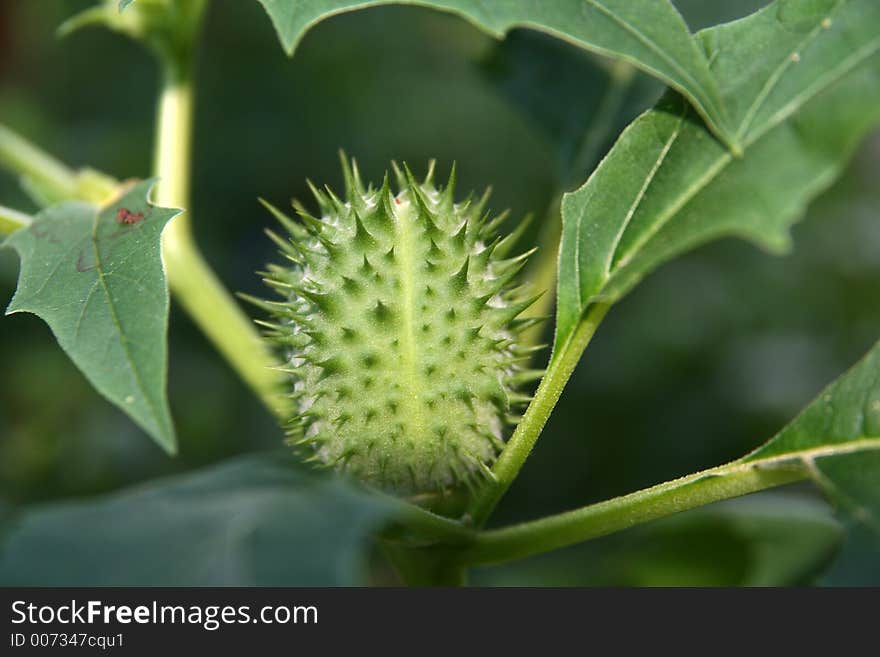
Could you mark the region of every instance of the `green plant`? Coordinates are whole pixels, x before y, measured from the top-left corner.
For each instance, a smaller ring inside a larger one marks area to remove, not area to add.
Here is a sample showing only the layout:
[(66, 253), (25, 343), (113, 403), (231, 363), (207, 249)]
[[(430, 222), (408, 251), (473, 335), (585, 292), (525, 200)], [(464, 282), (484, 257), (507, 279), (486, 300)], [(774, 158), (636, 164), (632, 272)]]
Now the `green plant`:
[[(8, 311), (39, 314), (92, 385), (172, 454), (177, 443), (165, 392), (168, 289), (267, 408), (312, 459), (351, 473), (368, 485), (302, 473), (292, 465), (255, 460), (191, 481), (190, 488), (266, 519), (274, 551), (296, 544), (300, 551), (350, 552), (374, 533), (402, 579), (413, 584), (461, 584), (469, 567), (515, 560), (603, 536), (687, 509), (799, 481), (812, 480), (837, 504), (864, 550), (876, 550), (880, 508), (880, 343), (769, 442), (741, 459), (597, 504), (500, 529), (483, 529), (528, 458), (578, 362), (609, 310), (657, 266), (701, 244), (726, 236), (744, 237), (775, 253), (789, 249), (789, 230), (810, 202), (836, 179), (859, 143), (880, 121), (880, 9), (874, 0), (778, 0), (748, 17), (691, 34), (673, 5), (663, 0), (545, 3), (435, 0), (411, 3), (457, 13), (498, 37), (516, 25), (543, 31), (610, 59), (609, 75), (620, 90), (639, 69), (671, 87), (656, 104), (625, 128), (602, 161), (596, 139), (576, 137), (565, 178), (586, 183), (561, 197), (558, 217), (551, 213), (532, 262), (502, 257), (524, 236), (519, 228), (499, 242), (492, 239), (501, 222), (484, 223), (484, 201), (456, 204), (452, 181), (443, 192), (398, 171), (398, 192), (364, 186), (356, 170), (346, 169), (346, 201), (316, 189), (320, 220), (300, 206), (301, 223), (270, 207), (292, 239), (275, 238), (290, 263), (270, 268), (266, 279), (283, 294), (281, 301), (254, 301), (274, 317), (262, 337), (205, 263), (190, 230), (188, 208), (194, 81), (193, 53), (206, 2), (190, 0), (108, 1), (68, 22), (65, 31), (98, 22), (143, 42), (158, 56), (163, 79), (157, 119), (156, 181), (124, 182), (88, 169), (73, 171), (8, 129), (0, 126), (0, 164), (21, 175), (26, 190), (43, 209), (33, 217), (2, 207), (0, 226), (22, 261), (18, 289)], [(83, 509), (33, 511), (9, 537), (0, 570), (5, 580), (31, 582), (41, 577), (26, 565), (30, 546), (80, 521)], [(355, 5), (333, 0), (302, 5), (291, 0), (261, 0), (289, 54), (312, 24)], [(177, 496), (188, 485), (176, 483), (156, 493), (135, 493), (87, 510), (109, 519)], [(556, 288), (555, 331), (549, 360), (543, 368), (539, 317), (552, 311), (553, 293), (535, 299), (514, 288), (517, 283)], [(613, 124), (621, 94), (611, 94), (597, 121)], [(518, 402), (529, 402), (512, 432), (502, 432), (503, 422)], [(144, 534), (177, 530), (145, 515)], [(326, 525), (335, 512), (347, 535), (335, 537)], [(532, 398), (515, 390), (530, 380), (540, 380)], [(315, 571), (303, 566), (296, 583), (309, 583)], [(275, 527), (302, 522), (300, 536)], [(179, 523), (185, 528), (199, 513), (183, 511)], [(373, 489), (371, 484), (406, 496), (399, 499)]]
[(418, 495), (446, 491), (461, 485), (479, 487), (503, 442), (502, 431), (516, 393), (514, 385), (530, 350), (517, 344), (517, 336), (531, 322), (517, 319), (535, 300), (518, 298), (511, 282), (525, 263), (525, 257), (501, 258), (508, 245), (494, 233), (499, 220), (484, 214), (487, 194), (478, 202), (456, 203), (454, 171), (442, 192), (433, 185), (433, 163), (424, 183), (417, 182), (410, 171), (396, 170), (400, 191), (392, 194), (387, 173), (381, 188), (364, 187), (355, 163), (343, 159), (346, 176), (346, 200), (314, 190), (324, 217), (317, 219), (299, 205), (304, 227), (274, 210), (290, 233), (289, 241), (275, 237), (289, 263), (271, 266), (265, 281), (282, 295), (283, 302), (256, 302), (274, 316), (267, 335), (287, 348), (293, 398), (297, 405), (288, 423), (292, 444), (305, 448), (306, 457), (390, 490)]

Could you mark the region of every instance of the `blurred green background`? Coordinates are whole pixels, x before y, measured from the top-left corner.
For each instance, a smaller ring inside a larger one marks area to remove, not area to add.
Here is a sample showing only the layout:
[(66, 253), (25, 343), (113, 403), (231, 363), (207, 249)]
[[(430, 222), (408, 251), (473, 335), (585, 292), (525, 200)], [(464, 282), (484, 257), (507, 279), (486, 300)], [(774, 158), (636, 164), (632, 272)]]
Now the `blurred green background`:
[[(595, 162), (623, 126), (658, 97), (660, 86), (637, 74), (601, 130), (586, 132), (602, 106), (609, 80), (608, 63), (547, 37), (517, 29), (501, 44), (454, 17), (422, 9), (389, 7), (338, 16), (314, 28), (292, 60), (284, 57), (268, 19), (256, 1), (213, 0), (201, 45), (192, 208), (197, 235), (209, 260), (232, 290), (263, 293), (256, 271), (275, 256), (273, 245), (262, 233), (273, 221), (255, 200), (259, 195), (283, 207), (292, 196), (308, 200), (305, 178), (339, 188), (338, 148), (356, 157), (366, 175), (377, 181), (391, 159), (404, 160), (420, 171), (431, 156), (443, 171), (457, 160), (461, 190), (494, 186), (493, 208), (546, 216), (558, 194), (581, 183), (590, 172), (576, 163)], [(500, 508), (494, 523), (512, 522), (597, 501), (733, 459), (762, 443), (866, 350), (880, 334), (880, 185), (880, 137), (866, 142), (846, 174), (794, 229), (795, 252), (779, 259), (733, 239), (702, 248), (657, 271), (615, 308), (592, 343), (526, 468)], [(280, 444), (281, 432), (178, 308), (171, 309), (169, 395), (180, 438), (180, 456), (170, 459), (118, 411), (92, 391), (37, 318), (21, 314), (0, 320), (0, 499), (10, 506), (93, 495)], [(58, 40), (54, 31), (63, 20), (91, 3), (87, 0), (0, 0), (0, 119), (71, 165), (89, 165), (120, 177), (149, 176), (157, 76), (148, 54), (122, 37), (95, 28)], [(836, 526), (809, 490), (796, 490), (685, 515), (590, 545), (475, 574), (477, 584), (713, 584), (810, 582), (839, 541)], [(693, 30), (746, 14), (762, 2), (677, 2)], [(11, 299), (19, 266), (14, 253), (0, 250), (0, 303)], [(1, 174), (0, 197), (5, 205), (32, 210), (14, 178)], [(371, 580), (391, 581), (379, 558)]]

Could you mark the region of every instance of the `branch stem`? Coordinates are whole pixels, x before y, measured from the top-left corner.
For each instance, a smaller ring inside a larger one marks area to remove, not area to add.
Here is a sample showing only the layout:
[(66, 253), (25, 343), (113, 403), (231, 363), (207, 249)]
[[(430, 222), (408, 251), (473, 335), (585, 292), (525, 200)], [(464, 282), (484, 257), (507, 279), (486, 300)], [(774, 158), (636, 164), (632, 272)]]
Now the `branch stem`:
[(391, 526), (382, 533), (382, 538), (392, 541), (413, 544), (426, 544), (440, 543), (447, 545), (463, 545), (472, 543), (476, 531), (460, 522), (444, 516), (439, 515), (410, 503), (403, 502), (399, 513), (398, 524)]
[(500, 529), (482, 532), (476, 535), (473, 543), (459, 554), (460, 563), (471, 565), (499, 563), (519, 559), (582, 542), (629, 528), (642, 523), (715, 502), (806, 479), (809, 475), (801, 460), (793, 458), (771, 465), (758, 462), (745, 463), (737, 462), (690, 475), (623, 496), (571, 511)]
[[(170, 288), (176, 299), (208, 338), (270, 411), (278, 417), (286, 417), (289, 401), (281, 392), (282, 376), (275, 368), (277, 364), (255, 327), (215, 275), (197, 247), (191, 230), (190, 213), (185, 211), (170, 222), (162, 235), (163, 256)], [(165, 62), (165, 75), (158, 108), (155, 159), (155, 174), (160, 180), (154, 192), (154, 200), (158, 205), (186, 208), (190, 207), (190, 183), (193, 105), (193, 79), (191, 62), (182, 63)]]
[(485, 523), (492, 511), (513, 482), (528, 457), (583, 353), (608, 310), (609, 305), (596, 303), (589, 309), (573, 334), (553, 358), (525, 414), (492, 469), (495, 479), (483, 489), (483, 493), (477, 497), (468, 514), (470, 523), (478, 527)]

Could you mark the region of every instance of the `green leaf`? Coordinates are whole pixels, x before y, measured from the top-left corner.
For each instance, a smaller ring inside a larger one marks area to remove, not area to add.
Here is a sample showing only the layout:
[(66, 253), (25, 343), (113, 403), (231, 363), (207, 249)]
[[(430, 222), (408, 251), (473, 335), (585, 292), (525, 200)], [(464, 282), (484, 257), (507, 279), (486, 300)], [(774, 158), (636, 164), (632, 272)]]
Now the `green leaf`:
[(100, 207), (82, 202), (65, 202), (38, 213), (31, 225), (12, 234), (3, 244), (14, 248), (22, 259), (18, 287), (6, 313), (29, 312), (41, 317), (51, 328), (59, 344), (99, 392), (125, 412), (169, 453), (176, 451), (176, 441), (166, 398), (168, 294), (160, 253), (160, 237), (165, 224), (180, 211), (155, 207), (146, 202), (152, 181), (138, 183), (110, 205)]
[(839, 472), (848, 471), (861, 476), (843, 489), (847, 496), (862, 498), (871, 490), (875, 496), (874, 505), (880, 507), (880, 476), (872, 486), (862, 470), (847, 463), (842, 469), (836, 460), (848, 454), (880, 449), (880, 342), (877, 342), (861, 361), (822, 392), (819, 397), (777, 435), (741, 461), (750, 462), (767, 459), (777, 459), (790, 455), (803, 459), (833, 480)]
[(134, 0), (119, 0), (118, 11), (121, 13), (127, 9), (132, 3), (133, 5)]
[(335, 477), (318, 477), (304, 472), (289, 454), (244, 457), (194, 473), (157, 481), (129, 490), (90, 500), (54, 504), (22, 510), (0, 545), (0, 583), (9, 586), (318, 586), (363, 584), (365, 548), (370, 537), (394, 511), (397, 506), (387, 499), (368, 494)]
[(691, 37), (684, 21), (668, 0), (557, 0), (553, 2), (535, 2), (530, 0), (393, 0), (259, 0), (268, 13), (287, 52), (292, 54), (305, 33), (321, 20), (347, 11), (388, 4), (421, 6), (457, 14), (496, 37), (501, 39), (512, 27), (526, 27), (551, 34), (590, 51), (621, 58), (662, 80), (688, 97), (698, 111), (727, 143), (733, 144), (732, 136), (715, 83), (704, 56)]
[(782, 466), (793, 461), (803, 466), (816, 482), (839, 507), (843, 514), (861, 527), (859, 532), (870, 539), (860, 539), (862, 545), (869, 541), (874, 554), (880, 556), (880, 341), (860, 362), (822, 392), (816, 400), (778, 434), (760, 448), (743, 458), (740, 463), (767, 467)]
[(775, 3), (745, 19), (701, 32), (696, 37), (706, 50), (744, 148), (743, 158), (735, 158), (715, 141), (680, 97), (670, 94), (626, 129), (607, 157), (581, 188), (563, 198), (563, 235), (559, 260), (556, 353), (571, 335), (587, 308), (596, 301), (616, 302), (653, 268), (683, 251), (725, 235), (746, 237), (775, 252), (784, 251), (790, 243), (788, 229), (802, 214), (807, 203), (834, 180), (861, 139), (880, 119), (880, 5), (873, 0), (789, 0)]

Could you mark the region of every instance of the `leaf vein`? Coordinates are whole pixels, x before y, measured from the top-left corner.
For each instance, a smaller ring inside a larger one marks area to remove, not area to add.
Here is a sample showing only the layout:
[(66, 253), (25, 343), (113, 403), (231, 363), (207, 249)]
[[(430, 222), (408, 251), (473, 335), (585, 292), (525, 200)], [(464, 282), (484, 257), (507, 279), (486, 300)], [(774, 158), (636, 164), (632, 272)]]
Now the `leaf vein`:
[(747, 142), (746, 146), (751, 145), (770, 130), (785, 121), (808, 101), (837, 81), (880, 49), (880, 35), (863, 47), (855, 51), (851, 55), (843, 60), (840, 66), (831, 70), (825, 75), (817, 79), (815, 83), (805, 89), (768, 119), (767, 123)]
[[(778, 84), (784, 74), (795, 62), (795, 56), (813, 41), (819, 34), (825, 30), (820, 20), (817, 24), (797, 46), (794, 50), (787, 54), (780, 64), (768, 78), (761, 90), (749, 107), (737, 132), (737, 139), (743, 138), (760, 110), (773, 90)], [(832, 15), (841, 5), (843, 0), (839, 0), (831, 11)]]
[(78, 338), (82, 323), (84, 319), (87, 308), (97, 288), (100, 280), (96, 279), (83, 302), (75, 327), (74, 334), (74, 340), (78, 339)]
[(672, 146), (680, 134), (684, 119), (684, 113), (679, 118), (675, 128), (670, 135), (663, 146), (654, 164), (648, 174), (642, 186), (633, 201), (621, 225), (609, 250), (604, 269), (604, 281), (609, 278), (614, 260), (625, 232), (651, 184), (655, 178)]
[(634, 243), (625, 255), (621, 257), (615, 268), (615, 272), (623, 268), (638, 254), (639, 250), (673, 218), (681, 209), (685, 205), (714, 179), (734, 159), (729, 153), (725, 152), (718, 159), (715, 165), (707, 169), (706, 173), (691, 184), (677, 197), (675, 201), (666, 211), (659, 215), (658, 220), (644, 233)]
[(109, 315), (117, 332), (120, 345), (126, 362), (131, 372), (138, 390), (152, 412), (154, 421), (162, 417), (162, 413), (157, 408), (153, 399), (147, 392), (139, 371), (134, 362), (127, 337), (120, 321), (114, 299), (106, 282), (104, 274), (104, 268), (101, 257), (97, 234), (101, 216), (98, 212), (95, 217), (91, 238), (96, 264), (98, 280), (107, 298)]
[[(608, 17), (632, 35), (668, 65), (689, 84), (696, 90), (704, 87), (693, 76), (662, 48), (649, 37), (629, 22), (621, 17), (597, 0), (586, 0), (586, 2)], [(702, 100), (694, 98), (695, 104), (702, 105)], [(712, 109), (717, 111), (717, 107)]]

